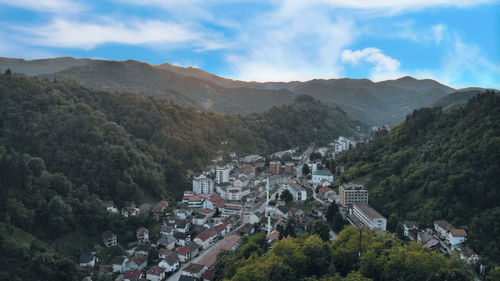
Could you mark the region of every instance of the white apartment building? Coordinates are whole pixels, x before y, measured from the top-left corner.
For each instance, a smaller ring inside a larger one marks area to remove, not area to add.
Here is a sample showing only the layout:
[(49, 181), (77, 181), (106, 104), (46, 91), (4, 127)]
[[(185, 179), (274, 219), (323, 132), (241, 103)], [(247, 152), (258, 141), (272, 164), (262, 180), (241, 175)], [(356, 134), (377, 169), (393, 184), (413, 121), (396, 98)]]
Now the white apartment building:
[(226, 183), (224, 182), (229, 182), (229, 176), (231, 169), (230, 167), (224, 166), (223, 167), (217, 166), (215, 179), (217, 184)]
[(339, 188), (339, 198), (340, 204), (344, 207), (348, 207), (352, 206), (352, 203), (357, 202), (369, 203), (368, 202), (368, 190), (365, 189), (363, 185), (357, 184), (350, 183), (342, 185)]
[(214, 184), (213, 180), (203, 175), (200, 176), (193, 179), (193, 191), (197, 194), (206, 194), (213, 193), (214, 189)]
[(361, 202), (354, 202), (352, 205), (352, 213), (360, 222), (371, 230), (377, 229), (382, 231), (386, 231), (387, 222), (386, 218), (379, 213), (372, 207), (369, 204)]

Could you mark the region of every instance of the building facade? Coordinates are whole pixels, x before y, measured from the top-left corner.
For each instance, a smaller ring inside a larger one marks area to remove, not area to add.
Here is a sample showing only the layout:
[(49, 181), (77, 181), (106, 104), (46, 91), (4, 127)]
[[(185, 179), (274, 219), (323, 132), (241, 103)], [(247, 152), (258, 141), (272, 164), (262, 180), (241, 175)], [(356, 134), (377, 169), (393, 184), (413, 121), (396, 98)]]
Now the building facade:
[(213, 193), (214, 189), (214, 184), (213, 180), (202, 175), (202, 176), (193, 179), (193, 191), (197, 194), (206, 194)]
[(276, 175), (280, 174), (281, 164), (279, 161), (271, 161), (269, 164), (269, 170), (272, 175)]
[(217, 166), (215, 179), (217, 184), (221, 184), (224, 183), (229, 182), (229, 180), (230, 168), (226, 166), (220, 167), (221, 166)]
[(386, 231), (387, 222), (386, 218), (379, 213), (372, 207), (369, 204), (360, 202), (354, 202), (352, 205), (352, 214), (364, 225), (370, 229), (373, 230), (377, 229), (382, 231)]
[(339, 198), (340, 204), (344, 207), (351, 207), (353, 203), (357, 202), (368, 203), (368, 190), (365, 189), (363, 185), (349, 183), (347, 184), (341, 185), (339, 188)]

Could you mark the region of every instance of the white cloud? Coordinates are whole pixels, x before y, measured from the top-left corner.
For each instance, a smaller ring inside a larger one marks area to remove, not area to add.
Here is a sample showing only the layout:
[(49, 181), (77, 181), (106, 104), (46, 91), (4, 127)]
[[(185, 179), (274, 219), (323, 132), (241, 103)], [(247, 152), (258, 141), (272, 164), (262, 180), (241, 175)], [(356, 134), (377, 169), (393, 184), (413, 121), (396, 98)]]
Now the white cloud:
[(0, 5), (6, 5), (14, 7), (37, 11), (52, 13), (74, 13), (82, 11), (85, 7), (80, 3), (75, 2), (71, 0), (0, 0)]
[(456, 7), (463, 8), (488, 3), (497, 2), (497, 0), (321, 0), (322, 2), (327, 3), (335, 7), (365, 10), (379, 10), (377, 11), (385, 10), (394, 13), (398, 12), (420, 10), (432, 7)]
[(432, 26), (432, 32), (434, 36), (435, 42), (438, 44), (442, 41), (443, 37), (443, 33), (446, 28), (445, 26), (441, 24), (437, 24), (437, 25)]
[(349, 63), (353, 65), (358, 65), (360, 61), (365, 61), (375, 65), (373, 69), (373, 73), (388, 72), (396, 71), (401, 65), (399, 61), (391, 57), (384, 54), (380, 49), (374, 48), (365, 48), (365, 49), (353, 51), (348, 49), (343, 51), (341, 55), (341, 61), (344, 63)]
[(240, 35), (237, 40), (242, 51), (236, 50), (226, 57), (235, 74), (233, 78), (245, 80), (264, 81), (277, 80), (281, 81), (302, 80), (317, 78), (332, 78), (339, 77), (342, 72), (342, 66), (339, 62), (341, 52), (358, 34), (353, 20), (330, 16), (329, 11), (319, 6), (302, 1), (285, 3), (269, 13), (260, 15), (247, 24), (247, 28), (240, 31)]
[(163, 44), (171, 44), (190, 43), (213, 49), (220, 48), (223, 44), (217, 44), (199, 32), (193, 30), (186, 26), (177, 23), (154, 20), (141, 21), (137, 20), (126, 23), (116, 21), (108, 19), (100, 23), (91, 23), (72, 21), (61, 19), (56, 19), (44, 26), (38, 27), (17, 27), (16, 29), (24, 34), (24, 39), (28, 44), (53, 47), (70, 47), (88, 49), (94, 48), (95, 46), (106, 43), (117, 43), (133, 45), (150, 44), (148, 45)]

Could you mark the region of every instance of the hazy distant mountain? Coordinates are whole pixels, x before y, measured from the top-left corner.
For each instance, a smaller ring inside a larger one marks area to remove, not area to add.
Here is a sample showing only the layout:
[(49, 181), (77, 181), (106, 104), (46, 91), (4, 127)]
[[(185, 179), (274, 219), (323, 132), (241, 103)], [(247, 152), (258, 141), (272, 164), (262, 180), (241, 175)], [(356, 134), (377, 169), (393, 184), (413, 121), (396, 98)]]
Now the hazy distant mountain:
[(352, 117), (371, 125), (394, 124), (404, 119), (406, 115), (415, 109), (428, 105), (456, 90), (432, 80), (419, 80), (409, 77), (375, 83), (366, 79), (338, 79), (285, 82), (269, 82), (263, 83), (238, 81), (220, 77), (199, 69), (178, 67), (167, 63), (155, 66), (135, 61), (109, 61), (84, 59), (62, 58), (29, 61), (0, 58), (0, 71), (10, 68), (14, 73), (24, 73), (28, 75), (38, 75), (42, 78), (54, 79), (55, 78), (76, 79), (86, 86), (99, 90), (136, 92), (142, 95), (174, 101), (182, 104), (195, 106), (201, 109), (227, 113), (239, 113), (246, 114), (265, 111), (275, 105), (290, 104), (297, 95), (309, 95), (326, 104), (340, 107)]

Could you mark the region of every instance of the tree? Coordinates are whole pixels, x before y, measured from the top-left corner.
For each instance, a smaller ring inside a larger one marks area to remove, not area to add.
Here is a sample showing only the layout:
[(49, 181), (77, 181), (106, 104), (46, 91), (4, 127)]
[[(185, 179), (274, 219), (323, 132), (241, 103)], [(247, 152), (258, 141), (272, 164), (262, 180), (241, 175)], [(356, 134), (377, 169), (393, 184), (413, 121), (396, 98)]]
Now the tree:
[(287, 204), (293, 201), (293, 196), (290, 192), (290, 191), (286, 189), (282, 192), (280, 197), (281, 199), (282, 200)]
[(331, 203), (328, 207), (327, 211), (325, 215), (326, 219), (330, 222), (332, 221), (335, 214), (338, 213), (338, 208), (335, 203)]
[(325, 241), (328, 241), (330, 237), (330, 229), (327, 224), (324, 223), (323, 220), (315, 220), (310, 226), (308, 232), (311, 234), (315, 234), (317, 235)]
[(7, 75), (11, 75), (12, 73), (9, 67), (5, 72), (4, 74)]
[(306, 164), (304, 164), (302, 168), (302, 172), (303, 176), (307, 176), (310, 172), (310, 169), (308, 165)]

